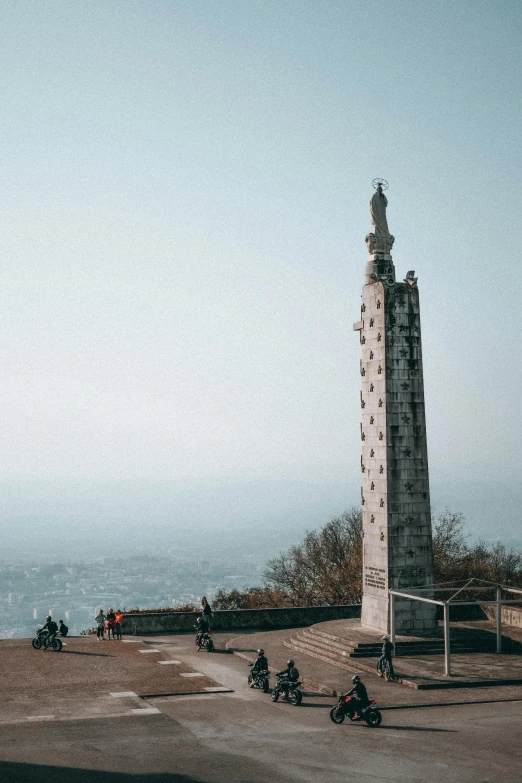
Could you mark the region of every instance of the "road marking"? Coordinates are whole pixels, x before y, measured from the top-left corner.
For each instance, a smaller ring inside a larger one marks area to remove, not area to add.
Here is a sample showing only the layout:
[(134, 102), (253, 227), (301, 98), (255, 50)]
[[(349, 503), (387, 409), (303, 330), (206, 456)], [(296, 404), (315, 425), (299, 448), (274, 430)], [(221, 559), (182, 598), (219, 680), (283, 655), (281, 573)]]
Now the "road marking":
[(177, 660), (169, 660), (167, 661), (161, 661), (157, 662), (158, 664), (163, 665), (169, 665), (173, 664), (177, 665), (181, 664), (181, 661)]
[(132, 714), (137, 715), (162, 714), (160, 710), (154, 707), (150, 707), (146, 708), (138, 708), (132, 709)]
[(110, 692), (111, 696), (116, 698), (123, 697), (135, 697), (138, 695), (134, 692), (130, 691), (125, 691), (123, 692)]
[(32, 721), (36, 721), (53, 720), (55, 717), (55, 715), (38, 715), (36, 716), (29, 716), (28, 715), (27, 720)]
[(188, 673), (180, 673), (180, 676), (188, 678), (197, 677), (202, 677), (207, 676), (203, 674), (198, 672), (190, 672)]
[(230, 692), (230, 689), (221, 686), (219, 687), (205, 687), (204, 690), (208, 692), (213, 692), (217, 693), (222, 692)]
[(121, 641), (123, 641), (123, 643), (142, 643), (141, 640), (133, 639), (126, 639)]
[(156, 649), (141, 649), (137, 652), (142, 653), (157, 653), (161, 652), (160, 650)]

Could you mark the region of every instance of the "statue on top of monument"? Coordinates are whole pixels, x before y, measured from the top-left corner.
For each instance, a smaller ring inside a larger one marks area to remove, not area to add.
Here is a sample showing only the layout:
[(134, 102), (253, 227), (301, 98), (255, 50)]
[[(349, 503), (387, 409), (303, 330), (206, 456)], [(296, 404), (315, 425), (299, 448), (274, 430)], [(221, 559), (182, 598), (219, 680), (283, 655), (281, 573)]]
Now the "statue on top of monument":
[(374, 225), (375, 233), (367, 234), (366, 241), (370, 253), (390, 253), (395, 238), (390, 234), (387, 223), (386, 210), (388, 201), (383, 191), (388, 187), (387, 181), (380, 178), (372, 181), (375, 191), (370, 201), (370, 212), (372, 224)]

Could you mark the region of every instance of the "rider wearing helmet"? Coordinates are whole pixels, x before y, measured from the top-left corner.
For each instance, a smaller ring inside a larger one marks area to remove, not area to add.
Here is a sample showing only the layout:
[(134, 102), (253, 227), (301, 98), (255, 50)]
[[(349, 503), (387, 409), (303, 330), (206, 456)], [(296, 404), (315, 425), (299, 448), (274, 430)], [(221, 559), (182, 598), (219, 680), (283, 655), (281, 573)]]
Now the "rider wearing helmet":
[(40, 632), (41, 633), (46, 631), (48, 635), (49, 641), (53, 641), (52, 640), (58, 631), (58, 627), (55, 621), (53, 621), (51, 615), (46, 617), (46, 622), (42, 628)]
[(343, 694), (344, 697), (353, 696), (354, 698), (352, 704), (355, 711), (351, 720), (355, 720), (359, 719), (358, 713), (370, 703), (366, 688), (357, 674), (352, 679), (353, 688), (345, 694)]
[(283, 700), (287, 698), (289, 687), (289, 683), (297, 682), (299, 679), (299, 671), (295, 666), (294, 661), (291, 659), (287, 661), (287, 668), (277, 674), (280, 679), (280, 685), (283, 696), (282, 695)]
[(257, 672), (266, 671), (268, 668), (268, 662), (263, 649), (257, 649), (258, 656), (252, 668), (252, 673)]
[(394, 650), (394, 646), (387, 634), (382, 637), (383, 644), (381, 652), (381, 656), (377, 664), (377, 668), (378, 674), (382, 677), (384, 669), (385, 662), (388, 661), (390, 674), (395, 677), (393, 666), (392, 658), (392, 654)]

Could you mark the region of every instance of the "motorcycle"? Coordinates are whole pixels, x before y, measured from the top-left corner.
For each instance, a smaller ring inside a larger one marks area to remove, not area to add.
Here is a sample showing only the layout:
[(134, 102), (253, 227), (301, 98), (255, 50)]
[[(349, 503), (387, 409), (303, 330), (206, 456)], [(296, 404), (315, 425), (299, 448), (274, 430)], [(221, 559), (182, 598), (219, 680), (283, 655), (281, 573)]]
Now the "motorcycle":
[[(270, 670), (266, 669), (267, 670), (256, 671), (252, 671), (248, 674), (248, 683), (249, 687), (254, 688), (259, 688), (266, 694), (269, 690), (269, 682)], [(250, 669), (252, 670), (254, 664), (249, 664)]]
[[(282, 693), (282, 701), (288, 701), (295, 706), (299, 706), (302, 701), (302, 693), (298, 688), (303, 684), (299, 681), (287, 681), (286, 678), (280, 676), (276, 670), (276, 684), (273, 690), (271, 696), (273, 702), (277, 702)], [(287, 688), (282, 686), (284, 682), (287, 686)]]
[(353, 721), (364, 720), (369, 727), (379, 727), (382, 721), (382, 716), (377, 706), (375, 701), (371, 701), (369, 705), (359, 710), (359, 718), (354, 718), (356, 710), (355, 704), (357, 700), (352, 697), (340, 695), (338, 702), (330, 711), (330, 717), (333, 722), (337, 724), (342, 724), (347, 716)]
[(214, 644), (212, 638), (212, 633), (209, 631), (202, 631), (198, 624), (193, 627), (197, 630), (195, 642), (198, 653), (200, 649), (204, 649), (210, 652), (214, 651)]
[(53, 651), (58, 652), (62, 650), (62, 640), (55, 636), (50, 637), (47, 629), (38, 629), (34, 638), (32, 641), (32, 647), (37, 650), (42, 648), (47, 649), (51, 648)]

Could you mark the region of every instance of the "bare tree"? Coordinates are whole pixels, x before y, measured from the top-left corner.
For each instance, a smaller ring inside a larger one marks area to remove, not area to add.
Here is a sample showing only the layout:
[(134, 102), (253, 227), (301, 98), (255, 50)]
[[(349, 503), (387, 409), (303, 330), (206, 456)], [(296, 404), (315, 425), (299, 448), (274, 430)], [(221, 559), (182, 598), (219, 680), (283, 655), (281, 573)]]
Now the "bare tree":
[(361, 593), (362, 553), (362, 515), (359, 509), (353, 508), (338, 518), (333, 519), (318, 531), (307, 532), (303, 542), (269, 561), (264, 575), (268, 585), (281, 590), (286, 594), (293, 605), (319, 605), (339, 603), (351, 603), (360, 601)]

